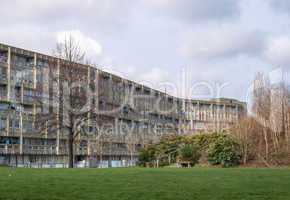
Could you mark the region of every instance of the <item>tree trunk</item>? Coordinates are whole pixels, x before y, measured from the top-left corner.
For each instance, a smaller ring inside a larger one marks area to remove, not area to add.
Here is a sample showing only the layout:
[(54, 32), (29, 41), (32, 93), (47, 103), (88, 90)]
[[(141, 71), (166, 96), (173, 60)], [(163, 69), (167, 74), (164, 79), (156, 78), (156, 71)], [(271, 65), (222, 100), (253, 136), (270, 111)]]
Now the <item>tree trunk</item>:
[(133, 165), (133, 152), (134, 154), (133, 150), (134, 151), (132, 146), (132, 149), (130, 151), (130, 167), (134, 166)]
[(247, 160), (248, 160), (247, 156), (248, 152), (248, 147), (246, 144), (244, 148), (243, 162), (244, 165), (247, 164)]
[(70, 130), (69, 135), (68, 144), (68, 148), (69, 164), (69, 168), (74, 168), (74, 148), (73, 150), (74, 145), (73, 140), (74, 142), (74, 135), (72, 130)]
[(268, 139), (267, 135), (267, 131), (265, 127), (264, 126), (263, 134), (264, 134), (265, 148), (265, 155), (266, 161), (268, 161), (269, 151)]

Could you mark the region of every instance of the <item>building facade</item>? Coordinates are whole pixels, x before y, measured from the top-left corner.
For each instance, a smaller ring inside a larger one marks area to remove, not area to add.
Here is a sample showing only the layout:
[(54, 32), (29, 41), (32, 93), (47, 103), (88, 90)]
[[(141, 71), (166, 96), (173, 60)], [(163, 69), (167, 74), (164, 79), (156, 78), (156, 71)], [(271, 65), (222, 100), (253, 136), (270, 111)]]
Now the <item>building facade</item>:
[[(164, 134), (191, 134), (197, 132), (206, 132), (226, 130), (232, 125), (247, 114), (246, 103), (231, 99), (195, 100), (178, 98), (106, 72), (90, 66), (70, 62), (38, 53), (0, 44), (0, 163), (28, 167), (66, 167), (68, 162), (68, 134), (65, 128), (59, 128), (64, 120), (64, 109), (67, 109), (65, 105), (60, 103), (63, 99), (64, 86), (62, 77), (69, 72), (73, 74), (78, 87), (87, 89), (86, 97), (90, 98), (89, 108), (94, 107), (94, 117), (89, 117), (93, 114), (87, 111), (84, 125), (86, 134), (79, 134), (74, 146), (75, 162), (78, 166), (124, 166), (133, 165), (136, 161), (138, 149), (145, 145), (156, 141)], [(84, 99), (81, 95), (80, 100)], [(50, 116), (46, 118), (42, 116)]]

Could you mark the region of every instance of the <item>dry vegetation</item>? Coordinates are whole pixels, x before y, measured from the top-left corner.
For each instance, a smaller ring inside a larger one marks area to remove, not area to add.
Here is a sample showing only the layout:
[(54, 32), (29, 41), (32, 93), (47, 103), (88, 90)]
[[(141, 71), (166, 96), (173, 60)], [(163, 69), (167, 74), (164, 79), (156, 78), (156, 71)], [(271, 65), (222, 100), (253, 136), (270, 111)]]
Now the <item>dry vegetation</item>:
[(235, 126), (233, 128), (231, 132), (236, 136), (240, 144), (242, 151), (242, 160), (245, 165), (250, 164), (271, 166), (284, 165), (290, 165), (290, 120), (289, 89), (283, 81), (274, 85), (270, 83), (269, 78), (263, 74), (259, 73), (256, 77), (254, 84), (252, 111), (249, 117), (242, 120)]

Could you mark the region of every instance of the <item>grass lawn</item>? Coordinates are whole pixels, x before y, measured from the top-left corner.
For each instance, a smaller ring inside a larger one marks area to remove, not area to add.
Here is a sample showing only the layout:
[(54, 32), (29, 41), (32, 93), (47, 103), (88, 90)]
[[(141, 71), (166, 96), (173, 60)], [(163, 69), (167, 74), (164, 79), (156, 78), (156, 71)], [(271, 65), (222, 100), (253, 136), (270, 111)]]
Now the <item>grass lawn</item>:
[(114, 169), (20, 169), (0, 168), (0, 199), (3, 200), (57, 200), (73, 200), (77, 199), (90, 200), (130, 200), (167, 200), (165, 199), (196, 200), (202, 199), (211, 200), (234, 200), (241, 199), (246, 200), (250, 199), (271, 200), (290, 200), (290, 169), (212, 169), (204, 168), (182, 169), (148, 169), (136, 168)]

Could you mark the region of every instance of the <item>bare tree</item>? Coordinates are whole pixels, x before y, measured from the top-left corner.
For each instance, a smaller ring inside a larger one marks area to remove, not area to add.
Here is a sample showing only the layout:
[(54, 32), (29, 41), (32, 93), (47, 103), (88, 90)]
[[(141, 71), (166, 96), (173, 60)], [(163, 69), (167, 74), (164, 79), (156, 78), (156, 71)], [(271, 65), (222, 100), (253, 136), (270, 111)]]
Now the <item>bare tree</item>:
[(97, 116), (96, 108), (97, 108), (93, 99), (95, 98), (97, 93), (94, 81), (90, 82), (90, 66), (76, 63), (84, 63), (85, 59), (85, 52), (81, 49), (80, 44), (72, 35), (67, 35), (64, 40), (57, 43), (54, 53), (58, 59), (57, 63), (52, 63), (52, 66), (58, 66), (51, 70), (51, 76), (49, 80), (50, 93), (49, 95), (53, 103), (49, 102), (50, 110), (48, 113), (39, 115), (37, 120), (38, 126), (46, 130), (43, 132), (60, 132), (67, 137), (69, 164), (70, 169), (74, 167), (75, 144), (81, 141), (81, 136), (92, 134), (89, 130), (89, 120), (96, 120)]
[(237, 123), (231, 128), (231, 131), (236, 138), (240, 145), (240, 148), (243, 164), (247, 164), (249, 160), (253, 160), (257, 159), (256, 155), (260, 153), (259, 145), (258, 147), (257, 144), (259, 144), (261, 132), (263, 128), (253, 117), (245, 117)]
[(289, 118), (289, 90), (286, 86), (283, 80), (274, 84), (271, 84), (268, 77), (260, 72), (255, 78), (253, 96), (253, 105), (252, 110), (254, 115), (254, 119), (253, 123), (254, 129), (250, 129), (246, 126), (250, 123), (246, 123), (242, 125), (244, 127), (238, 127), (238, 131), (242, 136), (243, 138), (254, 135), (254, 142), (256, 143), (251, 142), (254, 146), (256, 151), (255, 151), (260, 160), (265, 164), (269, 166), (272, 164), (281, 164), (283, 157), (284, 163), (289, 161)]
[(72, 63), (84, 63), (85, 61), (85, 55), (86, 55), (85, 51), (81, 48), (80, 41), (79, 41), (70, 34), (65, 36), (63, 40), (64, 41), (60, 41), (56, 44), (56, 48), (53, 52), (54, 55), (59, 58), (62, 59), (66, 60)]
[[(268, 137), (269, 131), (269, 127), (271, 108), (271, 92), (268, 78), (263, 74), (262, 73), (258, 73), (254, 81), (253, 102), (253, 111), (256, 118), (263, 126), (263, 130), (262, 133), (264, 138), (265, 150), (265, 159), (268, 160), (269, 152), (269, 140), (268, 142), (269, 135)], [(262, 145), (262, 143), (259, 144)]]

